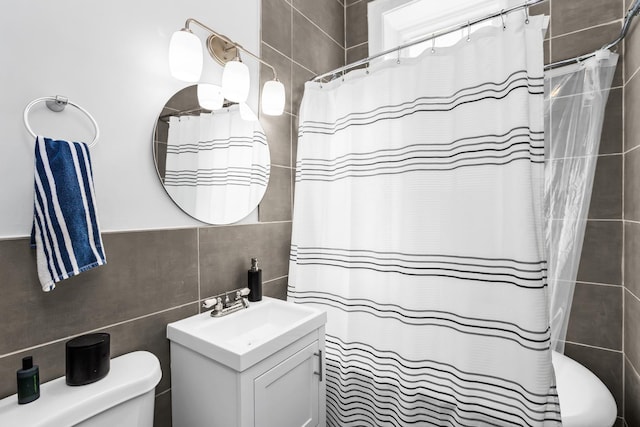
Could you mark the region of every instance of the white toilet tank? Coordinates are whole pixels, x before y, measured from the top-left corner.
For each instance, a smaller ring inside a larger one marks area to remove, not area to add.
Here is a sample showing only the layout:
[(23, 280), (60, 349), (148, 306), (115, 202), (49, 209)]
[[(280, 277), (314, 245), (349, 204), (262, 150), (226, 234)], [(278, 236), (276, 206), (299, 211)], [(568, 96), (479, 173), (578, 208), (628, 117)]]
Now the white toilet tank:
[(110, 371), (106, 377), (94, 383), (82, 386), (67, 386), (64, 376), (40, 385), (40, 399), (28, 404), (18, 405), (16, 394), (0, 400), (0, 427), (65, 427), (69, 426), (96, 427), (152, 427), (153, 423), (155, 388), (162, 376), (159, 362), (154, 354), (143, 351), (137, 351), (113, 358), (110, 363)]

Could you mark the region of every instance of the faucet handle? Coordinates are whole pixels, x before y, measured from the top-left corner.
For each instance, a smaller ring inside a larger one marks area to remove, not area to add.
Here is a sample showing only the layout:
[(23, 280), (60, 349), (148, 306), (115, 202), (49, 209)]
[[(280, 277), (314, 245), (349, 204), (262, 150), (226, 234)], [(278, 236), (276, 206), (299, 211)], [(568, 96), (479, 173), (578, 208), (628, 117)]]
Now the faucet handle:
[(249, 303), (247, 298), (246, 298), (249, 294), (251, 289), (247, 288), (243, 288), (239, 290), (238, 290), (236, 294), (236, 300), (241, 300), (244, 308), (248, 308), (249, 307)]
[(216, 310), (220, 310), (223, 308), (222, 305), (222, 299), (219, 297), (213, 297), (215, 298), (208, 299), (203, 301), (202, 307), (206, 309), (209, 309), (213, 307)]
[(237, 301), (244, 297), (246, 297), (250, 292), (249, 288), (244, 288), (236, 290), (235, 296), (235, 300)]
[(214, 306), (218, 301), (217, 300), (219, 299), (215, 298), (211, 298), (211, 299), (204, 300), (202, 306), (203, 308), (208, 309)]

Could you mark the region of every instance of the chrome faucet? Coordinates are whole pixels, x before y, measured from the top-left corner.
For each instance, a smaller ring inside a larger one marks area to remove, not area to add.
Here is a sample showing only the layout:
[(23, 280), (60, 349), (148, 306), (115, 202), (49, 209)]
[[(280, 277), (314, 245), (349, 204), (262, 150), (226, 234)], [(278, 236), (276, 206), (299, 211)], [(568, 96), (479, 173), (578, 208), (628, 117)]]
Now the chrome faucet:
[[(248, 288), (242, 288), (217, 295), (210, 299), (205, 300), (202, 306), (206, 309), (213, 307), (211, 314), (212, 317), (221, 317), (244, 308), (248, 308), (249, 304), (247, 296), (250, 292)], [(230, 301), (229, 294), (235, 294), (234, 301)]]

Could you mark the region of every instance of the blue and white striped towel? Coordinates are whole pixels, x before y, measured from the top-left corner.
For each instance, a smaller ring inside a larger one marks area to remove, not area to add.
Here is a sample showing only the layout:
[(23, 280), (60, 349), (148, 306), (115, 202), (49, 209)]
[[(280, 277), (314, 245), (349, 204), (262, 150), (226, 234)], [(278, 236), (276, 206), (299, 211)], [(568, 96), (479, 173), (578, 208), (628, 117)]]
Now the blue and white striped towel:
[(92, 169), (88, 146), (84, 143), (70, 142), (37, 136), (35, 146), (35, 185), (34, 226), (32, 230), (31, 243), (36, 245), (38, 275), (44, 292), (53, 290), (57, 282), (106, 263), (96, 209)]

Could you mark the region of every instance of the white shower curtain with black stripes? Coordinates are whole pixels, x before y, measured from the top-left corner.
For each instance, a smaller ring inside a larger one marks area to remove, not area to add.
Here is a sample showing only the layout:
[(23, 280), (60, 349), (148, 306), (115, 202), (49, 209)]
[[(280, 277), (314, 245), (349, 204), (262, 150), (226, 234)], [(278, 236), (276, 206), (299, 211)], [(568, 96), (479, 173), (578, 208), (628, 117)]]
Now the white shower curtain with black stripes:
[(300, 114), (294, 217), (288, 296), (293, 302), (321, 307), (328, 312), (326, 351), (327, 424), (331, 426), (556, 426), (561, 424), (550, 351), (542, 204), (544, 145), (543, 92), (543, 17), (532, 17), (527, 25), (523, 13), (512, 13), (501, 26), (483, 28), (449, 48), (429, 49), (415, 59), (392, 60), (347, 74), (344, 79), (322, 84), (307, 82)]

